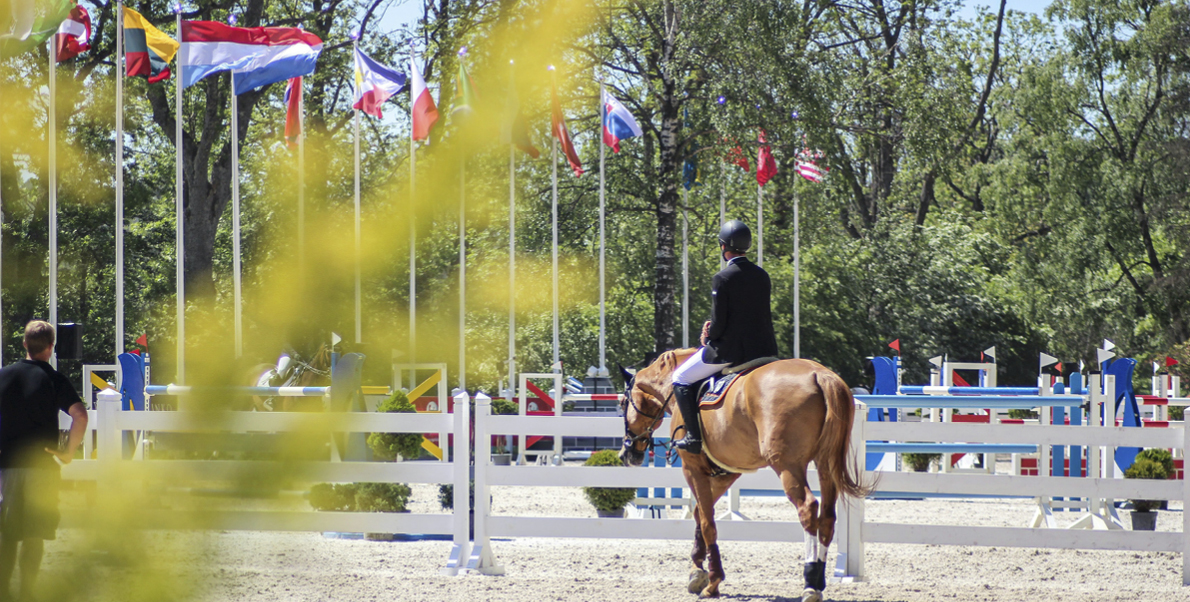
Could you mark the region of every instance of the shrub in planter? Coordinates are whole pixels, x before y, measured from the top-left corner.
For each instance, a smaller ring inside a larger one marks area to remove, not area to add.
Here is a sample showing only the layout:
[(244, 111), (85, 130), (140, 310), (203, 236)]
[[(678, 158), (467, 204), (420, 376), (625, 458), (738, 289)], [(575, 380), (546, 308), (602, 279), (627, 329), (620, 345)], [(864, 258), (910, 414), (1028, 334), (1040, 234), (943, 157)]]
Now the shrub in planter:
[[(620, 511), (636, 497), (636, 488), (615, 488), (583, 487), (584, 494), (597, 511), (608, 514)], [(604, 450), (592, 454), (584, 464), (586, 466), (624, 466), (615, 450)]]
[[(453, 510), (454, 497), (453, 493), (453, 484), (440, 484), (438, 494), (438, 500), (442, 509), (447, 510)], [(474, 479), (469, 482), (470, 496), (469, 494), (470, 510), (474, 511), (474, 502), (475, 498), (474, 489)]]
[[(518, 405), (512, 401), (504, 399), (492, 399), (492, 414), (497, 415), (516, 415), (519, 411)], [(498, 454), (505, 454), (509, 453), (507, 437), (504, 435), (494, 435), (493, 453)], [(507, 463), (507, 459), (502, 463)]]
[[(1143, 451), (1125, 472), (1125, 478), (1132, 479), (1151, 479), (1162, 480), (1167, 479), (1169, 474), (1164, 465), (1160, 462), (1148, 457), (1142, 457)], [(1143, 513), (1153, 511), (1160, 503), (1159, 501), (1147, 500), (1130, 500), (1133, 506), (1134, 512)]]
[[(386, 461), (392, 461), (400, 457), (406, 459), (416, 459), (421, 455), (423, 435), (415, 433), (369, 433), (367, 443), (375, 456)], [(387, 399), (378, 406), (377, 411), (385, 413), (416, 413), (416, 408), (408, 399), (405, 393), (401, 391), (396, 391)]]
[(407, 485), (396, 483), (347, 483), (337, 484), (321, 483), (312, 487), (307, 500), (315, 510), (322, 511), (369, 512), (405, 512), (411, 491)]
[(903, 453), (902, 458), (903, 462), (911, 468), (915, 472), (927, 472), (931, 464), (937, 461), (941, 461), (941, 454), (919, 453)]

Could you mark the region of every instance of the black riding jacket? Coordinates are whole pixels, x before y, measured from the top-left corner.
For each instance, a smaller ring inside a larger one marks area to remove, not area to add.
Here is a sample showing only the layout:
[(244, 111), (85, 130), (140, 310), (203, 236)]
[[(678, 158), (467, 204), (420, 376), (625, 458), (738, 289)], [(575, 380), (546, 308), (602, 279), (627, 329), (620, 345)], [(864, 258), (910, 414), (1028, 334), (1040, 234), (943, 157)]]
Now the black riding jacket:
[(778, 352), (771, 312), (771, 283), (767, 272), (744, 257), (734, 257), (713, 278), (712, 305), (712, 316), (707, 345), (703, 353), (703, 361), (707, 363), (724, 363), (737, 365), (763, 357), (776, 356)]

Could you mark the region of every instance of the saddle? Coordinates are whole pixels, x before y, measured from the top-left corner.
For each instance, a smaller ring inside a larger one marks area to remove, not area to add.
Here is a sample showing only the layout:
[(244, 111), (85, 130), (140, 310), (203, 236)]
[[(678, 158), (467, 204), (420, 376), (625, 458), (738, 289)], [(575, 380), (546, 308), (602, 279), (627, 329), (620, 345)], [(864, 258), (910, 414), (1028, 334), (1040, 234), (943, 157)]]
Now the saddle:
[(720, 376), (707, 379), (700, 388), (699, 397), (699, 408), (704, 409), (713, 408), (721, 403), (732, 386), (741, 377), (760, 367), (779, 360), (775, 357), (763, 357), (739, 365), (726, 367), (721, 371)]

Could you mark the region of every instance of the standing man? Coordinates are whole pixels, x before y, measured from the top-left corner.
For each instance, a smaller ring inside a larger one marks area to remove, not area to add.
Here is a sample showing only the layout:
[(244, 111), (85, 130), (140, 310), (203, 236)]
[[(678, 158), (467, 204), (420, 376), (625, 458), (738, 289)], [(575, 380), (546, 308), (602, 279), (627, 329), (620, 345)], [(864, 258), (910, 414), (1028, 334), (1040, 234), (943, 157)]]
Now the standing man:
[[(44, 540), (55, 540), (60, 517), (58, 506), (60, 464), (70, 463), (87, 430), (88, 413), (79, 395), (67, 379), (49, 364), (55, 341), (54, 327), (45, 321), (33, 320), (26, 325), (23, 344), (27, 352), (26, 358), (0, 370), (0, 492), (4, 498), (0, 502), (0, 600), (10, 599), (9, 583), (19, 555), (20, 565), (20, 600), (31, 600), (44, 550)], [(72, 422), (65, 451), (59, 448), (59, 411), (70, 414)]]
[(703, 346), (687, 359), (673, 374), (673, 391), (686, 428), (686, 436), (673, 444), (678, 448), (696, 455), (702, 452), (702, 442), (697, 393), (701, 381), (732, 365), (738, 365), (764, 357), (776, 356), (778, 352), (771, 314), (771, 283), (768, 274), (760, 267), (748, 260), (745, 255), (751, 244), (752, 234), (742, 221), (730, 220), (721, 227), (719, 242), (726, 266), (712, 278), (712, 319), (704, 324), (700, 340)]

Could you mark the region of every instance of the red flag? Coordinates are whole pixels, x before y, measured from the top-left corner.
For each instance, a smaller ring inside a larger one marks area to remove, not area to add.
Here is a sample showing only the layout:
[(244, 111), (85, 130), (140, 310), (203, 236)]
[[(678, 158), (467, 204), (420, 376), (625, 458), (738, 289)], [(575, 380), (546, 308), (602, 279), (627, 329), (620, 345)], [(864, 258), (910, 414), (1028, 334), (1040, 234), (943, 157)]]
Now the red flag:
[(551, 123), (552, 133), (558, 140), (569, 163), (577, 178), (583, 174), (583, 168), (575, 150), (568, 132), (557, 95), (555, 84), (551, 80), (551, 94), (552, 100)]
[(1063, 374), (1063, 365), (1060, 361), (1056, 364), (1056, 368), (1055, 368), (1058, 373), (1059, 374)]
[(136, 344), (143, 347), (147, 347), (147, 334), (141, 334), (135, 341)]
[(750, 164), (746, 155), (741, 147), (737, 145), (731, 148), (725, 153), (724, 158), (725, 161), (738, 167), (746, 172), (750, 172)]
[(56, 62), (62, 62), (73, 58), (90, 49), (89, 42), (91, 35), (91, 21), (88, 11), (83, 7), (76, 5), (71, 9), (68, 17), (61, 23), (55, 36)]
[(888, 344), (888, 346), (896, 351), (899, 355), (901, 351), (900, 341), (899, 338)]
[(771, 147), (766, 144), (764, 130), (760, 130), (758, 137), (760, 145), (757, 166), (756, 178), (759, 185), (763, 186), (777, 174), (777, 168), (775, 159), (771, 151)]
[(422, 140), (428, 138), (431, 128), (438, 119), (439, 115), (437, 108), (423, 78), (416, 65), (411, 58), (411, 110), (412, 136), (413, 140)]
[(1170, 367), (1178, 365), (1179, 361), (1171, 357), (1167, 356), (1165, 359), (1165, 366)]
[(302, 103), (302, 77), (291, 78), (284, 94), (284, 102), (287, 108), (285, 127), (285, 138), (288, 146), (293, 147), (297, 145), (298, 139), (301, 134), (301, 122), (300, 115)]

